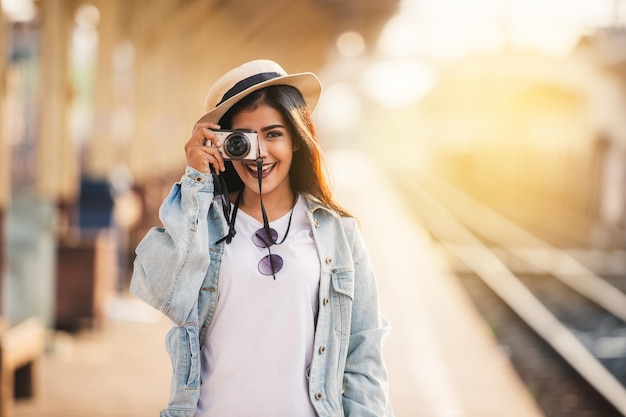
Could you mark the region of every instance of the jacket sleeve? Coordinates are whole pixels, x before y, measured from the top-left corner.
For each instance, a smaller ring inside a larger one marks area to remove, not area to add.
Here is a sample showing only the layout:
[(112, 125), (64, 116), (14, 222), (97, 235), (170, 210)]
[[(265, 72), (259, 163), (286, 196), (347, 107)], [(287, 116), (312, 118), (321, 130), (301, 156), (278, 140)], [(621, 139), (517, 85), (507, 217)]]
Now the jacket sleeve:
[[(343, 390), (343, 404), (345, 417), (393, 417), (393, 412), (389, 401), (387, 371), (383, 359), (383, 345), (384, 339), (389, 330), (389, 325), (379, 309), (378, 292), (375, 275), (368, 252), (359, 229), (354, 220), (351, 228), (352, 248), (355, 271), (355, 283), (350, 336), (344, 375)], [(350, 233), (350, 229), (346, 228), (346, 232)]]
[(209, 241), (207, 221), (209, 208), (213, 197), (213, 184), (212, 177), (201, 173), (188, 166), (181, 180), (173, 186), (169, 194), (160, 207), (159, 216), (163, 226), (151, 228), (137, 247), (130, 287), (130, 292), (154, 308), (159, 310), (177, 324), (182, 325), (198, 297), (199, 291), (209, 265), (208, 247)]

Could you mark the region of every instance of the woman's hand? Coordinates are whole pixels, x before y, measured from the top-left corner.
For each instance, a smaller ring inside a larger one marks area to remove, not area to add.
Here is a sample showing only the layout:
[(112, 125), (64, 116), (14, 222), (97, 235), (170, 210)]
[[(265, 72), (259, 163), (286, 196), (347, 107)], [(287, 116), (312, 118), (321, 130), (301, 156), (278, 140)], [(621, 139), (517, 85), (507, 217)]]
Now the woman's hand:
[(225, 170), (224, 160), (222, 155), (218, 149), (221, 145), (211, 129), (219, 129), (221, 126), (211, 123), (198, 123), (194, 128), (191, 138), (185, 145), (185, 150), (187, 161), (187, 165), (203, 173), (209, 173), (211, 166), (217, 174)]

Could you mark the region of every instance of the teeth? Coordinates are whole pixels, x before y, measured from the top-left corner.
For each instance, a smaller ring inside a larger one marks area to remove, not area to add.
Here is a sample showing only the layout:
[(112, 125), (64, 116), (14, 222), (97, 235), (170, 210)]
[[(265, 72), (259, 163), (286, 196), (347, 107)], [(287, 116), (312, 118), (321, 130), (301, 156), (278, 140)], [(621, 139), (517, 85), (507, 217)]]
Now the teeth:
[[(266, 171), (270, 169), (273, 165), (274, 164), (264, 164), (262, 167), (262, 171)], [(258, 169), (257, 165), (248, 165), (249, 168), (254, 171), (258, 171)]]

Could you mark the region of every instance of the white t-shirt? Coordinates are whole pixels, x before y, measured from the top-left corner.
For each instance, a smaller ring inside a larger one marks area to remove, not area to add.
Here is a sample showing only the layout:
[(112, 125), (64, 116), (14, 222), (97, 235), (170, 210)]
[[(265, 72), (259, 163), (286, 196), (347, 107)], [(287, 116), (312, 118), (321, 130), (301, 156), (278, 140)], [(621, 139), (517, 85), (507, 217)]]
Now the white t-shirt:
[[(252, 242), (252, 235), (264, 225), (241, 210), (238, 212), (235, 225), (237, 233), (230, 244), (226, 244), (220, 272), (219, 297), (213, 321), (207, 331), (201, 355), (202, 386), (196, 417), (297, 417), (317, 416), (309, 399), (306, 374), (312, 358), (315, 318), (317, 314), (320, 270), (320, 263), (307, 214), (306, 202), (299, 197), (295, 206), (287, 238), (282, 244), (270, 246), (271, 253), (280, 255), (284, 260), (282, 269), (273, 276), (259, 273), (258, 262), (269, 253), (267, 248), (259, 248)], [(278, 243), (282, 240), (288, 225), (290, 212), (269, 225), (278, 232)]]

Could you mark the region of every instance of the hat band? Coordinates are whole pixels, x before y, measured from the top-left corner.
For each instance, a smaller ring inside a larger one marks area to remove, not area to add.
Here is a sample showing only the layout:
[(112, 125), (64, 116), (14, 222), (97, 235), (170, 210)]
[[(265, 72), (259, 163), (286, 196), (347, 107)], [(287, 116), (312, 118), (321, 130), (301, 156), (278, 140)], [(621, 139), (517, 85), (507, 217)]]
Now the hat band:
[(220, 105), (227, 100), (251, 87), (257, 84), (279, 77), (283, 75), (277, 72), (267, 72), (265, 73), (259, 73), (242, 80), (237, 83), (225, 93), (220, 101), (216, 105), (216, 107)]

